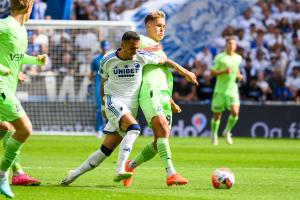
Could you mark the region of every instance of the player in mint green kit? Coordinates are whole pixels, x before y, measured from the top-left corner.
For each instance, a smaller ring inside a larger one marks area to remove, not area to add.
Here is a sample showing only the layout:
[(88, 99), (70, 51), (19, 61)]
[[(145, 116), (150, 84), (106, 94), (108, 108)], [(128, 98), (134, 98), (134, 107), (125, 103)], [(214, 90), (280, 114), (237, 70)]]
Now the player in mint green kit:
[(10, 188), (8, 178), (8, 173), (9, 169), (15, 161), (20, 152), (21, 148), (26, 140), (32, 132), (32, 125), (15, 94), (18, 82), (18, 76), (22, 64), (37, 64), (41, 65), (46, 63), (47, 59), (47, 55), (40, 55), (36, 57), (27, 55), (26, 52), (28, 43), (27, 34), (24, 24), (29, 19), (33, 4), (33, 0), (11, 0), (11, 16), (0, 20), (0, 122), (8, 122), (12, 125), (15, 132), (11, 137), (7, 138), (6, 146), (5, 146), (2, 159), (0, 165), (0, 193), (7, 197), (11, 198), (15, 197)]
[[(172, 110), (176, 112), (181, 110), (172, 100), (173, 78), (172, 74), (167, 67), (157, 67), (157, 65), (150, 66), (148, 65), (143, 70), (143, 78), (139, 96), (139, 103), (141, 108), (150, 127), (152, 127), (154, 134), (154, 141), (146, 145), (142, 151), (131, 161), (128, 161), (126, 167), (127, 171), (132, 171), (139, 165), (151, 159), (158, 153), (166, 170), (167, 174), (166, 185), (182, 185), (187, 184), (188, 181), (175, 171), (171, 158), (171, 152), (169, 142), (170, 131), (172, 120)], [(159, 43), (163, 38), (165, 30), (165, 16), (163, 12), (156, 11), (147, 15), (145, 19), (145, 24), (148, 36), (141, 36), (141, 42), (140, 49), (148, 50), (158, 55), (166, 57)], [(125, 186), (131, 186), (132, 179), (127, 179), (123, 182)], [(189, 81), (197, 85), (197, 81)]]
[(243, 78), (240, 72), (239, 67), (242, 61), (242, 57), (235, 53), (236, 47), (236, 42), (233, 36), (226, 38), (226, 51), (219, 54), (215, 57), (214, 61), (214, 65), (211, 70), (211, 74), (217, 77), (217, 81), (215, 87), (212, 102), (212, 107), (213, 117), (211, 120), (211, 137), (213, 145), (218, 145), (218, 131), (222, 114), (222, 112), (226, 109), (230, 110), (230, 115), (227, 122), (225, 130), (223, 132), (223, 136), (225, 137), (228, 144), (233, 144), (231, 131), (238, 119), (240, 107), (239, 95), (237, 81), (239, 81)]

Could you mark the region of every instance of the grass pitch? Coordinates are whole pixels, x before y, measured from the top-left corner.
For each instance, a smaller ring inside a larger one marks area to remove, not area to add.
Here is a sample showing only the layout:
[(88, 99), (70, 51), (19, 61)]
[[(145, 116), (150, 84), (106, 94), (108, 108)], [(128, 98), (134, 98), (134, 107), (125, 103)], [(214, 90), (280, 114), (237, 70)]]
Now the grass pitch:
[[(83, 175), (68, 187), (60, 187), (59, 183), (69, 170), (76, 167), (98, 148), (102, 141), (95, 137), (63, 136), (32, 136), (22, 150), (21, 161), (25, 170), (31, 175), (42, 180), (42, 185), (34, 187), (12, 187), (16, 199), (25, 200), (98, 200), (102, 199), (109, 200), (135, 200), (145, 199), (149, 200), (156, 199), (168, 200), (181, 199), (187, 200), (191, 199), (204, 200), (228, 200), (232, 199), (245, 200), (259, 200), (264, 199), (277, 200), (300, 199), (300, 140), (270, 139), (250, 139), (234, 138), (234, 144), (229, 147), (221, 137), (219, 146), (211, 146), (209, 138), (171, 138), (172, 157), (176, 170), (189, 180), (188, 185), (167, 187), (165, 183), (165, 172), (158, 156), (137, 168), (132, 187), (126, 189), (119, 183), (114, 183), (113, 178), (116, 166), (117, 150), (97, 168)], [(210, 175), (217, 167), (228, 167), (235, 173), (236, 182), (230, 190), (217, 190), (212, 187), (210, 181)], [(145, 144), (151, 141), (152, 137), (140, 137), (135, 144), (131, 157), (135, 156)], [(1, 195), (0, 199), (5, 199)], [(1, 156), (3, 151), (1, 148)]]

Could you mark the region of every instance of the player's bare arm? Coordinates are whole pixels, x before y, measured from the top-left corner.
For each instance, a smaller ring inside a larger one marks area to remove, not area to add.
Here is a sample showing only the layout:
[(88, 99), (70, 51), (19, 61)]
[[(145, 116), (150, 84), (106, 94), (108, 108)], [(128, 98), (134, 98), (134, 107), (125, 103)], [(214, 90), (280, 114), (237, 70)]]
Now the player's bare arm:
[(158, 45), (155, 45), (143, 48), (142, 50), (148, 52), (154, 52), (159, 51), (163, 49), (161, 45), (160, 44), (156, 44)]
[(0, 64), (0, 75), (5, 76), (10, 75), (12, 73), (10, 69)]
[(107, 80), (107, 79), (102, 78), (100, 84), (100, 89), (99, 93), (100, 92), (101, 103), (102, 107), (101, 105), (102, 112), (102, 116), (105, 118), (107, 118), (105, 112), (104, 107), (105, 109), (105, 103), (103, 97), (104, 99), (104, 85)]
[(171, 108), (173, 113), (181, 113), (182, 111), (182, 110), (179, 105), (175, 103), (173, 99), (170, 99)]
[(27, 54), (25, 54), (24, 57), (23, 61), (22, 59), (22, 64), (27, 64), (42, 65), (46, 65), (48, 61), (48, 56), (45, 54), (35, 56), (31, 56)]
[(243, 77), (240, 71), (240, 69), (238, 69), (237, 74), (237, 79), (238, 81), (242, 81), (243, 79)]
[(211, 70), (212, 77), (213, 76), (217, 76), (225, 74), (230, 74), (232, 70), (230, 67), (226, 67), (225, 69), (217, 70)]
[(174, 61), (167, 58), (160, 57), (160, 59), (159, 63), (161, 64), (165, 64), (169, 67), (173, 69), (181, 75), (184, 76), (187, 81), (192, 83), (196, 85), (198, 85), (198, 83), (196, 75), (194, 73), (187, 70), (186, 69), (175, 62)]

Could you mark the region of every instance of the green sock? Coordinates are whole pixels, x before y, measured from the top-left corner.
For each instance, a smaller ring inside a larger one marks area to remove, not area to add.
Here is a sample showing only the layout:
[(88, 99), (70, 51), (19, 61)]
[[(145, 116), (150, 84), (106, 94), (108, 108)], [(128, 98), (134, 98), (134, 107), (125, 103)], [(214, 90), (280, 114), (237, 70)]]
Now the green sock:
[(0, 168), (2, 171), (6, 171), (10, 168), (12, 164), (15, 160), (17, 156), (20, 152), (21, 146), (22, 148), (23, 143), (20, 142), (11, 137), (10, 136), (6, 143), (6, 146), (4, 150), (4, 154), (1, 163)]
[[(12, 171), (15, 172), (21, 172), (19, 171), (23, 172), (22, 168), (19, 162), (19, 156), (17, 156), (11, 167), (12, 167)], [(5, 131), (6, 133), (3, 139), (3, 146), (5, 150), (6, 144), (8, 140), (15, 131)]]
[(234, 116), (230, 115), (228, 118), (227, 124), (226, 125), (225, 132), (231, 132), (232, 129), (235, 125), (238, 120), (238, 116)]
[(211, 135), (216, 135), (217, 137), (218, 133), (218, 132), (220, 124), (220, 120), (214, 120), (212, 117), (211, 122)]
[(170, 149), (169, 142), (168, 138), (158, 138), (157, 142), (157, 146), (158, 154), (159, 154), (165, 168), (168, 174), (168, 176), (172, 175), (172, 174), (176, 173), (172, 163), (171, 156), (171, 151)]
[(153, 147), (153, 143), (152, 142), (150, 143), (145, 146), (144, 147), (142, 151), (136, 156), (130, 164), (130, 168), (134, 169), (135, 168), (144, 162), (145, 162), (151, 159), (157, 154), (157, 150)]

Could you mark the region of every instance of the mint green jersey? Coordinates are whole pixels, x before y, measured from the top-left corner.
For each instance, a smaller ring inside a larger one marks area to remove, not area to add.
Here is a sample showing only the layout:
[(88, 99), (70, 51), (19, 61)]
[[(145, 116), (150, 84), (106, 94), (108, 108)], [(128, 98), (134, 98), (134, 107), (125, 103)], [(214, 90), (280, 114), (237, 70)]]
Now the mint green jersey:
[[(173, 86), (173, 76), (168, 67), (161, 65), (161, 68), (156, 65), (149, 64), (149, 65), (144, 66), (142, 76), (142, 84), (140, 92), (142, 93), (145, 92), (152, 90), (160, 90), (167, 91), (171, 97), (172, 94)], [(148, 37), (141, 35), (140, 36), (140, 49), (151, 46), (160, 44)], [(167, 57), (163, 51), (164, 50), (162, 50), (155, 52), (151, 52), (161, 57)]]
[(0, 64), (8, 68), (12, 71), (12, 74), (7, 76), (0, 76), (0, 93), (14, 94), (16, 90), (18, 82), (18, 74), (27, 49), (28, 42), (27, 33), (25, 26), (21, 26), (12, 16), (10, 16), (4, 19), (0, 19)]
[(231, 72), (230, 74), (224, 74), (217, 76), (217, 79), (214, 91), (214, 93), (221, 93), (226, 95), (233, 96), (238, 94), (238, 88), (237, 83), (236, 83), (238, 70), (240, 65), (242, 61), (242, 57), (239, 55), (235, 53), (233, 55), (229, 55), (225, 52), (222, 52), (215, 57), (214, 61), (214, 65), (211, 70), (221, 70), (230, 67), (232, 71)]

